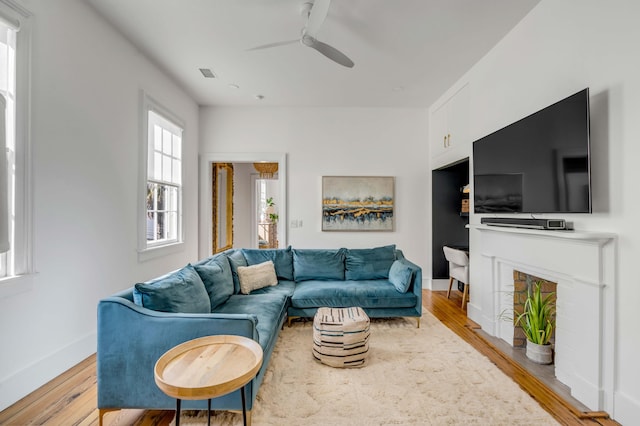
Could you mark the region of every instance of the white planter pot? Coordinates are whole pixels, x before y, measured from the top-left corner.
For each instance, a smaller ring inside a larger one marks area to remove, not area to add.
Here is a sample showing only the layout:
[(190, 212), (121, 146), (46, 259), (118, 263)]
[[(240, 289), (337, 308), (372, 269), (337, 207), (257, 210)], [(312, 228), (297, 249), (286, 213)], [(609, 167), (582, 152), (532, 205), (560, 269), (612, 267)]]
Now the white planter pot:
[(552, 354), (552, 347), (550, 344), (544, 345), (539, 345), (534, 343), (527, 340), (526, 351), (526, 356), (531, 360), (537, 363), (542, 364), (551, 364), (553, 359)]

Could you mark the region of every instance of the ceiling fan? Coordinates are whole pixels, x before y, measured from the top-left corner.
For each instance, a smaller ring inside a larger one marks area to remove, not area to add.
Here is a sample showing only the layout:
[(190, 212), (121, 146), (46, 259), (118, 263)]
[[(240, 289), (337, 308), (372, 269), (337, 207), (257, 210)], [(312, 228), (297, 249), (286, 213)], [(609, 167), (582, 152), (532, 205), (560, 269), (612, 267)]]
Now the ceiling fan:
[(354, 62), (344, 54), (335, 48), (323, 42), (317, 40), (316, 35), (327, 16), (331, 0), (316, 0), (313, 2), (307, 2), (302, 5), (301, 14), (307, 17), (307, 21), (302, 30), (301, 37), (298, 39), (278, 42), (261, 45), (247, 50), (257, 50), (287, 45), (298, 42), (317, 51), (326, 57), (343, 66), (350, 68), (354, 67)]

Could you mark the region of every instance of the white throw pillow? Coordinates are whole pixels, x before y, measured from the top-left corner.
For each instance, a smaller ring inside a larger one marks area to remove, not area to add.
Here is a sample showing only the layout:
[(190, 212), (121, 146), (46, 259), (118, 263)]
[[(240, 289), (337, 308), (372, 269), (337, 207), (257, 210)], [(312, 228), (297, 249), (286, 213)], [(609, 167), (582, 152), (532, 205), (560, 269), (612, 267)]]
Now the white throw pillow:
[(255, 290), (269, 286), (274, 286), (278, 284), (277, 278), (273, 261), (270, 260), (265, 262), (245, 267), (239, 266), (237, 269), (241, 293), (248, 294)]

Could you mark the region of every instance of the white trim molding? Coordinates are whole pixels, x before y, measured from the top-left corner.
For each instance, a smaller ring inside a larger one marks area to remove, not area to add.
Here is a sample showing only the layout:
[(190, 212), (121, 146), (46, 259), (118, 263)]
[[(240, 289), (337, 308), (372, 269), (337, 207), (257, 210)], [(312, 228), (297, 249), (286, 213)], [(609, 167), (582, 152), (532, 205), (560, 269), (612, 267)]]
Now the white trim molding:
[[(288, 224), (287, 217), (287, 170), (286, 153), (222, 153), (208, 152), (200, 155), (200, 187), (199, 242), (199, 258), (204, 258), (212, 255), (212, 243), (213, 239), (212, 224), (212, 202), (211, 198), (212, 184), (210, 164), (215, 162), (238, 163), (250, 163), (262, 161), (269, 162), (278, 162), (278, 176), (280, 191), (281, 207), (278, 211), (279, 217), (279, 223)], [(288, 243), (287, 236), (287, 226), (283, 226), (278, 229), (280, 245), (286, 247)]]
[[(187, 130), (184, 121), (170, 110), (151, 96), (145, 90), (140, 90), (139, 135), (139, 161), (138, 192), (137, 243), (138, 261), (142, 262), (174, 253), (184, 250), (184, 219), (182, 193), (179, 196), (178, 231), (178, 240), (153, 246), (148, 246), (146, 236), (146, 201), (148, 174), (148, 152), (149, 136), (148, 132), (149, 120), (149, 111), (153, 111), (182, 130), (182, 150), (181, 159), (184, 160), (184, 141)], [(183, 162), (181, 170), (182, 174), (181, 181), (181, 192), (184, 191), (185, 171)]]

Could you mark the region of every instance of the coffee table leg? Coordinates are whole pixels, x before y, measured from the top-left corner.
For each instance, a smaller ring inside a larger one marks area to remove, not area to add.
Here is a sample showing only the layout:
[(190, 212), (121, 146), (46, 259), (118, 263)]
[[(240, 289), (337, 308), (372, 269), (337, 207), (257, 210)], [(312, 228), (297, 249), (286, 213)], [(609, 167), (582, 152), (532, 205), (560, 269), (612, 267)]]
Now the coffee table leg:
[(242, 387), (241, 390), (242, 403), (243, 413), (243, 426), (247, 426), (246, 413), (246, 404), (245, 391), (245, 387)]
[(208, 421), (207, 425), (210, 426), (211, 426), (211, 399), (208, 399)]
[(181, 403), (181, 399), (176, 399), (176, 426), (179, 426), (180, 422), (180, 417)]

